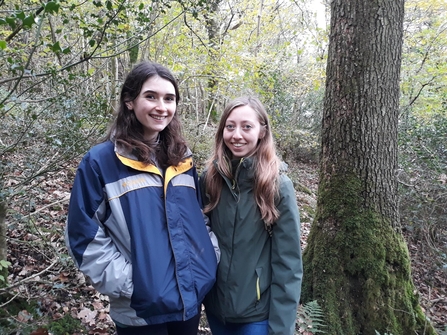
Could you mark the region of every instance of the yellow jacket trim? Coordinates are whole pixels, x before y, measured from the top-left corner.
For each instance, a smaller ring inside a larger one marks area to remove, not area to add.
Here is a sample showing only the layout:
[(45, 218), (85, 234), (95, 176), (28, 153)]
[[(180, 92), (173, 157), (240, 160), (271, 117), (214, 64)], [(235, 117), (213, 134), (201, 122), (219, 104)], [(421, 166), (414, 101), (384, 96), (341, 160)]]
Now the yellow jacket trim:
[[(193, 167), (193, 161), (191, 157), (188, 157), (176, 166), (171, 166), (167, 168), (165, 176), (164, 187), (164, 191), (166, 195), (167, 186), (170, 180), (176, 176), (183, 173), (187, 171)], [(128, 158), (116, 153), (117, 156), (121, 162), (125, 165), (137, 170), (156, 174), (162, 176), (162, 174), (158, 168), (154, 165), (138, 161)]]
[(169, 182), (169, 181), (176, 176), (183, 173), (187, 171), (193, 167), (193, 162), (191, 157), (190, 157), (188, 158), (187, 158), (181, 162), (176, 166), (171, 166), (167, 168), (165, 176), (164, 189), (165, 195), (166, 193), (167, 186)]
[(132, 168), (136, 170), (153, 173), (157, 174), (161, 176), (162, 176), (162, 174), (158, 168), (155, 165), (142, 162), (131, 159), (123, 156), (117, 153), (116, 154), (118, 158), (123, 164)]

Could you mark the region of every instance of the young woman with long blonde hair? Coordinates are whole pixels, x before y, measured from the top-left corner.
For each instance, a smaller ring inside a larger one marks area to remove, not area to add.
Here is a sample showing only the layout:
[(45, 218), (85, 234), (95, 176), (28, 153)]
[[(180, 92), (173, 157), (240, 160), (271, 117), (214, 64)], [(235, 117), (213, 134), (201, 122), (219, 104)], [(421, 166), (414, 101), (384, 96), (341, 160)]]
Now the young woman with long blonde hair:
[(215, 138), (214, 152), (200, 180), (202, 194), (206, 205), (204, 211), (209, 216), (212, 230), (218, 238), (221, 254), (221, 259), (218, 267), (216, 283), (205, 299), (206, 313), (213, 335), (241, 335), (294, 334), (297, 307), (299, 302), (302, 277), (302, 261), (301, 257), (299, 213), (292, 181), (283, 173), (283, 166), (277, 157), (270, 124), (266, 110), (258, 98), (249, 96), (235, 99), (227, 105), (222, 115)]

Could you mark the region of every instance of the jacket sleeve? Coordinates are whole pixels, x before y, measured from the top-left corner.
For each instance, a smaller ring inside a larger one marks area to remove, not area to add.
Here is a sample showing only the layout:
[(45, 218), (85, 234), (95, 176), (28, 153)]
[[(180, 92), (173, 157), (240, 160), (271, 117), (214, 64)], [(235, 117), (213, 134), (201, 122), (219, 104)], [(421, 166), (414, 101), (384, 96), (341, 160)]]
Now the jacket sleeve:
[(215, 251), (216, 258), (218, 264), (220, 261), (220, 249), (219, 247), (217, 238), (211, 228), (211, 224), (209, 218), (206, 214), (203, 213), (203, 209), (204, 205), (203, 197), (205, 193), (203, 176), (199, 179), (197, 175), (197, 172), (195, 172), (194, 177), (195, 179), (197, 192), (198, 200), (202, 209), (202, 212), (208, 233)]
[(132, 275), (132, 268), (131, 264), (118, 249), (114, 242), (108, 234), (104, 225), (107, 215), (108, 208), (100, 174), (93, 168), (94, 162), (91, 162), (89, 152), (82, 161), (77, 171), (71, 194), (65, 236), (65, 241), (69, 252), (78, 268), (89, 278), (93, 285), (100, 293), (115, 297), (124, 296), (130, 298), (133, 290)]
[(284, 175), (280, 175), (280, 199), (277, 207), (280, 213), (280, 218), (273, 228), (272, 239), (272, 272), (271, 295), (269, 318), (269, 335), (277, 334), (286, 335), (292, 335), (295, 331), (296, 313), (300, 298), (303, 271), (300, 238), (300, 222), (294, 187), (290, 179)]

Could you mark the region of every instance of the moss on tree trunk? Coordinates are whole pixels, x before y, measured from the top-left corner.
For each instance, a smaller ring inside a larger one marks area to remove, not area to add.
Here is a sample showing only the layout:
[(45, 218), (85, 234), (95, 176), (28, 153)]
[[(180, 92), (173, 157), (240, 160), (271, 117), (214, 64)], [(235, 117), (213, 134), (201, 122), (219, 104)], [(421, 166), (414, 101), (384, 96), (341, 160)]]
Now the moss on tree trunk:
[(388, 219), (370, 209), (364, 209), (362, 181), (354, 176), (332, 176), (330, 183), (321, 184), (319, 190), (319, 202), (314, 225), (308, 238), (308, 247), (304, 253), (304, 270), (305, 276), (303, 285), (302, 298), (304, 302), (317, 299), (325, 311), (328, 334), (376, 335), (375, 330), (392, 334), (436, 334), (419, 307), (418, 296), (414, 289), (411, 276), (410, 259), (406, 244), (401, 234), (394, 230)]

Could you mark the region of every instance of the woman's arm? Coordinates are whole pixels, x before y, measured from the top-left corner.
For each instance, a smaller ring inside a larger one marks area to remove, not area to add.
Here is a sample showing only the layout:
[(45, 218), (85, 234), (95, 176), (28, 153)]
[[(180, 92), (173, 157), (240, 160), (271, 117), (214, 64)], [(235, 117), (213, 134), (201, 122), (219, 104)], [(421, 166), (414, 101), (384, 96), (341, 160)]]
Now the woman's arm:
[(203, 173), (199, 180), (196, 170), (195, 170), (194, 174), (195, 184), (196, 182), (197, 195), (200, 206), (201, 207), (207, 230), (214, 248), (215, 253), (216, 255), (217, 261), (219, 264), (220, 258), (220, 249), (219, 247), (217, 238), (213, 232), (211, 228), (211, 224), (209, 218), (206, 214), (203, 213), (204, 203), (205, 203), (204, 199), (205, 191), (205, 184), (204, 175)]
[(277, 206), (280, 213), (280, 218), (273, 227), (272, 242), (272, 270), (271, 299), (269, 315), (269, 334), (293, 335), (295, 330), (296, 313), (300, 298), (303, 271), (300, 238), (300, 223), (299, 212), (296, 201), (296, 197), (292, 182), (287, 176), (281, 174), (280, 189), (280, 200)]
[(100, 176), (91, 165), (90, 155), (86, 154), (77, 171), (71, 194), (65, 236), (66, 245), (70, 254), (78, 267), (90, 280), (95, 289), (104, 294), (114, 297), (125, 296), (130, 298), (133, 292), (132, 275), (132, 264), (124, 257), (108, 234), (103, 224), (107, 218), (107, 204)]

